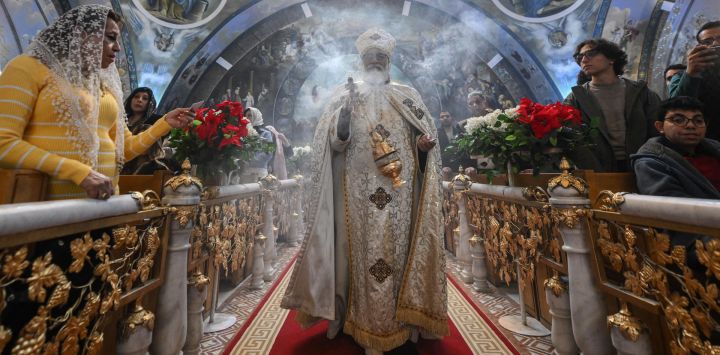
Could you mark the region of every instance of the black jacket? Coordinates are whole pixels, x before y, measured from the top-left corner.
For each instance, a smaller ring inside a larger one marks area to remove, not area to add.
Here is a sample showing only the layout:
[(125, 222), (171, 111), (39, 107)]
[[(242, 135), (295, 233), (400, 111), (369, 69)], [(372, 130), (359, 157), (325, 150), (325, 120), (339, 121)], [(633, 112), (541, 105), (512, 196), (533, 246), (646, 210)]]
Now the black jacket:
[[(663, 196), (711, 199), (720, 199), (720, 192), (689, 162), (681, 155), (665, 137), (656, 137), (651, 139), (641, 147), (637, 153), (630, 156), (632, 166), (635, 172), (638, 190), (641, 194)], [(697, 148), (697, 152), (720, 158), (720, 142), (710, 139), (704, 139)]]
[[(572, 105), (581, 111), (583, 122), (589, 124), (591, 116), (599, 119), (599, 134), (592, 138), (592, 146), (588, 148), (581, 148), (568, 154), (573, 163), (582, 169), (591, 169), (598, 172), (614, 172), (627, 170), (627, 166), (618, 166), (610, 141), (607, 127), (601, 107), (594, 96), (590, 93), (589, 83), (572, 87), (572, 91), (565, 100), (566, 104)], [(657, 136), (657, 131), (654, 126), (654, 122), (658, 114), (660, 99), (658, 95), (649, 89), (644, 82), (638, 82), (622, 78), (625, 82), (625, 112), (626, 134), (625, 146), (628, 156), (636, 152), (650, 137)]]
[[(630, 156), (631, 164), (635, 172), (638, 191), (642, 194), (660, 196), (711, 199), (720, 199), (720, 192), (691, 164), (673, 146), (664, 136), (652, 138), (639, 149), (638, 153)], [(705, 269), (698, 260), (695, 245), (696, 241), (700, 240), (706, 243), (713, 239), (712, 237), (684, 232), (664, 230), (670, 237), (671, 245), (685, 247), (687, 254), (687, 265), (702, 275)], [(710, 139), (704, 139), (696, 149), (696, 152), (707, 154), (720, 158), (720, 142)]]

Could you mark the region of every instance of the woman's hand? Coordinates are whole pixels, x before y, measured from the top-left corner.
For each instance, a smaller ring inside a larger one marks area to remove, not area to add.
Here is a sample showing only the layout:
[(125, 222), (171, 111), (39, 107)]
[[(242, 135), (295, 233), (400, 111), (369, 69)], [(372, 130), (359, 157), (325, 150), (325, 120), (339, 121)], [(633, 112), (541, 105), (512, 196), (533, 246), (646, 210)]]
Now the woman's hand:
[(110, 178), (92, 169), (90, 173), (79, 185), (85, 190), (88, 197), (90, 198), (106, 200), (114, 194), (114, 189), (112, 181)]
[(176, 128), (183, 128), (191, 124), (194, 119), (194, 115), (190, 108), (177, 108), (165, 114), (165, 120), (171, 127)]

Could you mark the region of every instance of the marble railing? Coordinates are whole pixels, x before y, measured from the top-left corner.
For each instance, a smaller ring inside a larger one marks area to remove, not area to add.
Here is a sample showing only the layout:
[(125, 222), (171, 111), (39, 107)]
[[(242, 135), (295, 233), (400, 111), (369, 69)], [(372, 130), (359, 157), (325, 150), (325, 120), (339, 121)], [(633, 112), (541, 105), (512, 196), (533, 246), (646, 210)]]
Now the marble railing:
[(146, 348), (150, 343), (154, 320), (152, 301), (148, 302), (164, 282), (165, 245), (168, 239), (166, 224), (168, 209), (161, 206), (154, 192), (113, 197), (107, 201), (81, 200), (0, 205), (0, 311), (3, 321), (0, 327), (0, 351), (22, 354), (57, 353), (79, 353), (81, 349), (88, 354), (132, 353), (137, 346)]
[[(453, 197), (458, 206), (459, 242), (456, 255), (460, 261), (462, 279), (482, 292), (487, 275), (496, 274), (503, 284), (520, 279), (522, 301), (526, 308), (536, 302), (537, 313), (530, 306), (527, 312), (547, 324), (544, 313), (551, 319), (552, 341), (558, 354), (707, 354), (720, 352), (719, 297), (717, 281), (720, 274), (720, 201), (646, 196), (597, 190), (604, 180), (600, 174), (581, 173), (591, 184), (566, 170), (548, 181), (546, 189), (538, 187), (510, 187), (471, 183), (466, 176), (460, 175), (444, 186), (447, 191), (455, 191)], [(681, 238), (701, 239), (682, 248), (670, 241)], [(627, 186), (628, 182), (613, 175), (614, 184)], [(587, 195), (597, 196), (594, 208)]]
[[(150, 352), (154, 354), (198, 354), (204, 319), (212, 315), (216, 306), (218, 278), (227, 277), (238, 283), (247, 278), (253, 288), (273, 280), (276, 275), (276, 242), (280, 235), (287, 243), (298, 244), (304, 228), (302, 210), (302, 176), (280, 181), (270, 175), (258, 183), (203, 188), (202, 181), (190, 175), (187, 165), (185, 172), (175, 177), (145, 178), (154, 191), (113, 197), (107, 201), (73, 200), (0, 205), (0, 349), (17, 353), (50, 353), (131, 354)], [(141, 187), (143, 178), (134, 178), (133, 184)]]

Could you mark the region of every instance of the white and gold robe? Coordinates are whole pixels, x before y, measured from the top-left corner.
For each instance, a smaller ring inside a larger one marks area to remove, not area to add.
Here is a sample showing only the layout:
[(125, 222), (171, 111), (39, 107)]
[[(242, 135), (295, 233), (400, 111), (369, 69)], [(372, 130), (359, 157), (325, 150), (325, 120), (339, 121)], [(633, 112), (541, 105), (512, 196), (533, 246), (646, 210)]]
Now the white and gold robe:
[[(321, 118), (315, 133), (307, 210), (309, 222), (299, 257), (282, 303), (282, 307), (300, 310), (300, 322), (307, 324), (319, 318), (331, 320), (331, 334), (338, 321), (361, 346), (386, 351), (403, 344), (410, 336), (412, 327), (418, 327), (439, 335), (448, 334), (445, 260), (443, 248), (442, 197), (439, 147), (425, 154), (416, 149), (416, 139), (423, 134), (437, 135), (432, 120), (416, 90), (407, 86), (391, 83), (372, 90), (360, 83), (361, 101), (354, 106), (351, 121), (350, 138), (346, 141), (338, 140), (336, 131), (339, 112), (348, 94), (347, 90), (339, 91)], [(401, 178), (407, 182), (403, 187), (393, 188), (391, 179), (380, 174), (373, 159), (370, 130), (380, 125), (389, 133), (386, 139), (398, 152), (403, 165)]]

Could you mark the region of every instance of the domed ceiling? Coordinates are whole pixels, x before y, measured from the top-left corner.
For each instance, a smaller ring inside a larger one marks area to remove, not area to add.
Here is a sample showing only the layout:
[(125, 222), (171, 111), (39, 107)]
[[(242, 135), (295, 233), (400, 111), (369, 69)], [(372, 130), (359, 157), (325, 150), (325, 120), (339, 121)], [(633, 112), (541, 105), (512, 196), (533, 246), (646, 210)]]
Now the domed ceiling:
[(544, 101), (561, 100), (575, 83), (578, 68), (571, 58), (575, 45), (586, 38), (603, 37), (618, 43), (630, 56), (625, 76), (646, 81), (660, 94), (664, 91), (662, 72), (668, 64), (682, 62), (685, 51), (694, 45), (694, 36), (701, 23), (720, 17), (720, 4), (715, 0), (427, 0), (402, 0), (109, 0), (5, 0), (0, 3), (0, 66), (20, 53), (35, 34), (67, 9), (85, 3), (105, 3), (123, 14), (126, 24), (123, 28), (124, 53), (117, 60), (127, 91), (136, 86), (150, 86), (161, 99), (160, 111), (202, 100), (215, 101), (229, 98), (253, 104), (263, 111), (268, 123), (276, 124), (305, 138), (324, 102), (323, 98), (350, 76), (357, 75), (357, 56), (353, 41), (359, 34), (374, 26), (384, 28), (396, 37), (398, 45), (392, 60), (394, 80), (408, 83), (419, 90), (434, 116), (441, 110), (450, 111), (458, 120), (469, 117), (464, 100), (469, 92), (481, 91), (495, 107), (509, 105), (523, 97)]

